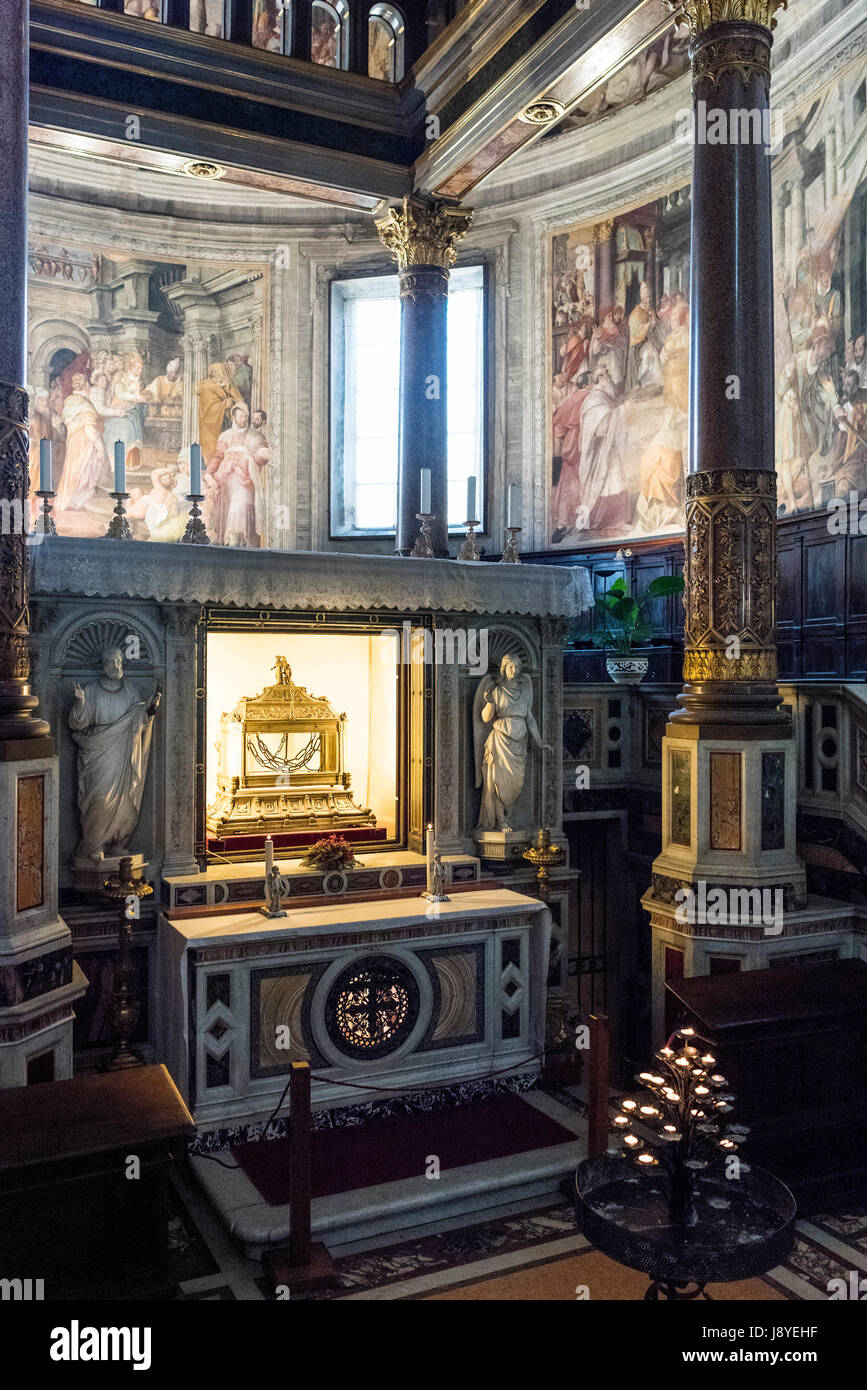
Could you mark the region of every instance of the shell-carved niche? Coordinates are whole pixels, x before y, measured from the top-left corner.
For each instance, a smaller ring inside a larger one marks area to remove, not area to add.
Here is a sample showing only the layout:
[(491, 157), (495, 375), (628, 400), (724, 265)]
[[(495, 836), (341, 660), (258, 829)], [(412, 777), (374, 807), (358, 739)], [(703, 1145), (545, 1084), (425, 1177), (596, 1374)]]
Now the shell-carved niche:
[(142, 668), (152, 667), (154, 663), (151, 645), (140, 629), (128, 622), (116, 619), (98, 619), (89, 622), (76, 629), (66, 642), (60, 663), (64, 669), (100, 669), (106, 649), (118, 648), (129, 664)]
[(524, 638), (504, 629), (489, 628), (487, 641), (488, 657), (488, 671), (498, 671), (503, 658), (507, 654), (512, 654), (520, 659), (524, 670), (531, 673), (537, 668), (537, 660)]

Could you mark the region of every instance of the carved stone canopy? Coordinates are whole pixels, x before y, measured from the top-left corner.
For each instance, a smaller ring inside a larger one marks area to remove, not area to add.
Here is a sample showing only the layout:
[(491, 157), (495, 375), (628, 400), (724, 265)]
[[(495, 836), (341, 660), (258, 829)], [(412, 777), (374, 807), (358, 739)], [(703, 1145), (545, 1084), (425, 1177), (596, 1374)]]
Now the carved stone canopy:
[(414, 267), (431, 266), (437, 267), (447, 273), (456, 261), (458, 244), (470, 229), (473, 217), (473, 211), (437, 201), (408, 196), (404, 198), (401, 207), (391, 207), (377, 215), (375, 219), (380, 240), (393, 256), (401, 273)]
[(664, 4), (673, 11), (679, 24), (688, 24), (693, 38), (702, 34), (715, 24), (726, 22), (745, 22), (757, 24), (772, 32), (776, 25), (776, 11), (787, 7), (788, 0), (663, 0)]

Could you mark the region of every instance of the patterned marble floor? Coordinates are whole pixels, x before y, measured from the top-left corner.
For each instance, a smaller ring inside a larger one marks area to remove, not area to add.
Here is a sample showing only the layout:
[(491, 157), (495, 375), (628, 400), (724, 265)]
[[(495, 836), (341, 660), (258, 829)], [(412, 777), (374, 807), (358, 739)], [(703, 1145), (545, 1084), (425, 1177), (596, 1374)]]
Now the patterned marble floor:
[[(448, 1297), (575, 1299), (574, 1280), (585, 1278), (592, 1298), (594, 1277), (604, 1299), (642, 1297), (636, 1276), (596, 1255), (576, 1229), (571, 1205), (555, 1194), (547, 1201), (538, 1200), (499, 1209), (476, 1223), (460, 1218), (385, 1242), (368, 1242), (346, 1249), (335, 1259), (338, 1287), (317, 1293), (295, 1296), (300, 1300), (411, 1300)], [(867, 1199), (855, 1208), (798, 1222), (795, 1246), (786, 1264), (771, 1271), (761, 1282), (767, 1291), (735, 1285), (713, 1288), (714, 1298), (780, 1297), (791, 1300), (826, 1301), (830, 1280), (867, 1277)], [(180, 1300), (261, 1300), (269, 1298), (260, 1266), (240, 1254), (199, 1192), (178, 1181), (172, 1228), (172, 1253)], [(533, 1271), (531, 1283), (506, 1279), (523, 1271)], [(576, 1274), (564, 1263), (586, 1253), (588, 1261), (575, 1263)]]

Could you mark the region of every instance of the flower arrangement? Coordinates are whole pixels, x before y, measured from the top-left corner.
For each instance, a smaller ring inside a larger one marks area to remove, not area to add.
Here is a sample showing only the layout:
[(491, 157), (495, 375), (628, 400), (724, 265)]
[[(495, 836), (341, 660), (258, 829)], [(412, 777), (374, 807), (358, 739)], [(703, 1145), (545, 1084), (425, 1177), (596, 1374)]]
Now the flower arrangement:
[(361, 866), (351, 846), (342, 836), (332, 834), (321, 839), (313, 844), (302, 861), (302, 866), (325, 871), (334, 871), (345, 870)]

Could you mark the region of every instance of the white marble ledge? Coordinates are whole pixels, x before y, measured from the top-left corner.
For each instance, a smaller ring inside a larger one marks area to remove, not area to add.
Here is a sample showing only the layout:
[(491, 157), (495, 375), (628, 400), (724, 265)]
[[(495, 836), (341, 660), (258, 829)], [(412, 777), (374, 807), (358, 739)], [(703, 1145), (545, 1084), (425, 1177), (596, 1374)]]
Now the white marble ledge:
[[(249, 880), (265, 872), (264, 855), (261, 860), (253, 859), (237, 862), (213, 861), (203, 873), (165, 876), (162, 881), (173, 887), (199, 886), (212, 882), (224, 883), (241, 880)], [(426, 855), (410, 851), (389, 851), (378, 853), (361, 852), (355, 854), (359, 862), (350, 873), (365, 870), (382, 871), (389, 868), (420, 867), (426, 865)], [(284, 853), (278, 846), (274, 854), (275, 865), (285, 874), (319, 877), (331, 871), (302, 865), (303, 852)], [(474, 855), (442, 855), (443, 864), (460, 865), (473, 865), (479, 862)]]
[(178, 918), (174, 918), (167, 924), (170, 930), (193, 945), (240, 943), (253, 934), (279, 940), (300, 935), (312, 937), (338, 929), (345, 932), (368, 930), (374, 928), (400, 932), (403, 928), (447, 920), (478, 922), (483, 919), (531, 914), (547, 914), (547, 907), (540, 901), (508, 889), (458, 893), (449, 903), (431, 904), (422, 898), (348, 904), (291, 910), (285, 919), (269, 919), (258, 912)]
[(30, 549), (33, 565), (32, 596), (71, 595), (138, 598), (166, 602), (290, 611), (368, 611), (508, 614), (560, 618), (573, 618), (592, 607), (593, 597), (589, 573), (583, 567), (564, 565), (515, 565), (337, 553), (248, 550), (163, 543), (53, 537)]

